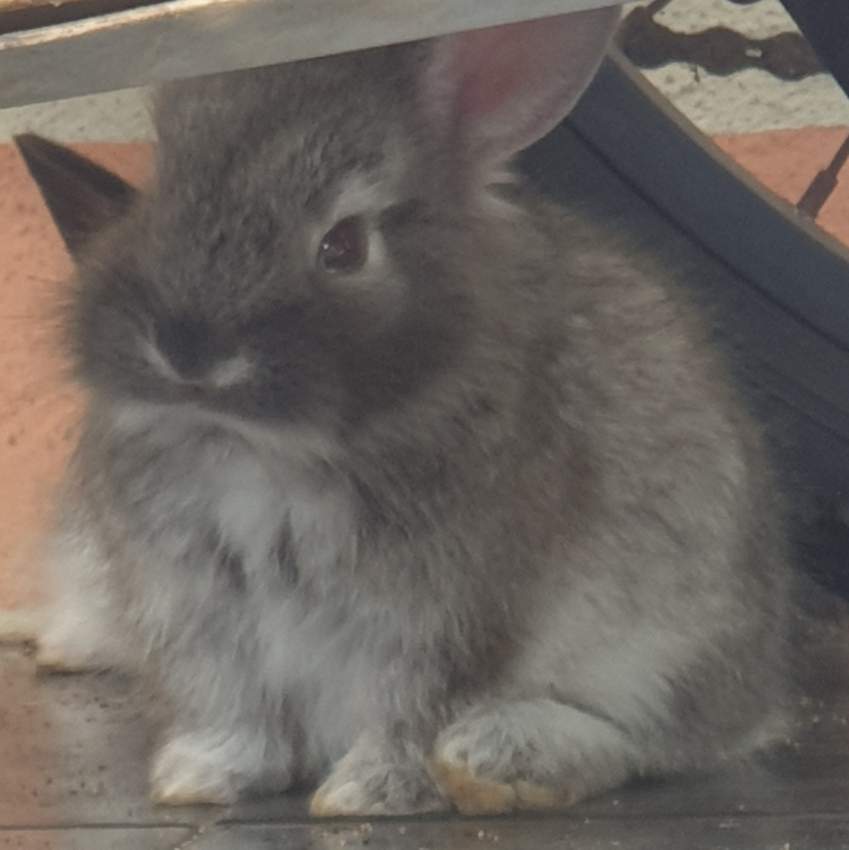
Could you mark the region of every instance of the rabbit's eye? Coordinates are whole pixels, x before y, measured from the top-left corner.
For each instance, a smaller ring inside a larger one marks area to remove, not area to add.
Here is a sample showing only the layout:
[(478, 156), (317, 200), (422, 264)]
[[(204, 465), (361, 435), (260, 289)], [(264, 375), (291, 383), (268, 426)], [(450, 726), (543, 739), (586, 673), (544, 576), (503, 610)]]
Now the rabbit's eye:
[(348, 274), (360, 270), (366, 262), (368, 255), (368, 235), (365, 222), (361, 216), (349, 216), (339, 221), (324, 236), (319, 244), (317, 260), (320, 266), (326, 271), (341, 274)]

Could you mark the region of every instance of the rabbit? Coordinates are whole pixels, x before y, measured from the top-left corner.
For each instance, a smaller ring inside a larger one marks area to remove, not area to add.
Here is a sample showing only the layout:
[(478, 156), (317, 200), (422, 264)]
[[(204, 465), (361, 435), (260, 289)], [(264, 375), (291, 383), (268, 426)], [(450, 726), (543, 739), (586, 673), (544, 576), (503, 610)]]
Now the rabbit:
[(78, 443), (58, 504), (49, 559), (58, 581), (56, 610), (41, 639), (40, 662), (56, 668), (121, 668), (149, 683), (165, 716), (150, 773), (152, 799), (162, 804), (222, 804), (311, 782), (313, 816), (377, 816), (448, 810), (479, 814), (559, 808), (643, 777), (705, 771), (754, 754), (783, 733), (788, 697), (784, 636), (790, 577), (780, 505), (763, 438), (674, 270), (640, 273), (597, 221), (547, 201), (514, 174), (513, 157), (566, 116), (596, 71), (620, 12), (610, 8), (168, 84), (157, 93), (155, 174), (140, 190), (66, 148), (32, 135), (17, 142), (77, 264), (63, 316), (69, 356), (87, 400)]

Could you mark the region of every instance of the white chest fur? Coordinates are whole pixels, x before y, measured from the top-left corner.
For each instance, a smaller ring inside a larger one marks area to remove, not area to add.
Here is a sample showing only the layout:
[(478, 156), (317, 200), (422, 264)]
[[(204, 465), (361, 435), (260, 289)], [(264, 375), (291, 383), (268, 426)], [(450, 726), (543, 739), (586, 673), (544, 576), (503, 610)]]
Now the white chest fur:
[[(343, 615), (339, 589), (351, 575), (355, 536), (350, 503), (344, 490), (291, 465), (265, 467), (255, 455), (235, 453), (213, 471), (210, 481), (210, 506), (226, 546), (239, 552), (250, 588), (243, 611), (256, 642), (255, 673), (268, 693), (284, 696), (303, 718), (307, 760), (339, 757), (353, 741), (370, 703), (369, 683), (375, 681), (374, 660), (365, 647), (374, 645), (374, 638), (365, 639), (362, 616), (349, 619)], [(285, 537), (300, 582), (308, 583), (312, 590), (305, 598), (296, 587), (275, 585), (267, 579), (275, 573), (281, 535)], [(366, 617), (377, 626), (379, 617)]]
[(140, 489), (145, 494), (142, 525), (157, 529), (155, 545), (162, 561), (174, 563), (205, 555), (211, 531), (228, 554), (237, 556), (246, 579), (262, 593), (264, 582), (277, 564), (281, 543), (300, 573), (318, 578), (332, 574), (340, 558), (353, 556), (355, 534), (352, 505), (346, 487), (324, 469), (316, 458), (328, 456), (329, 448), (320, 436), (295, 430), (279, 434), (190, 407), (163, 408), (150, 405), (120, 405), (112, 411), (114, 426), (132, 438), (141, 440), (146, 458), (139, 471)]
[(239, 553), (247, 576), (258, 575), (274, 555), (283, 535), (300, 572), (318, 575), (327, 572), (349, 547), (353, 538), (349, 501), (339, 486), (320, 479), (307, 469), (286, 463), (263, 463), (263, 459), (247, 451), (235, 450), (209, 472), (209, 507), (222, 539), (231, 550)]

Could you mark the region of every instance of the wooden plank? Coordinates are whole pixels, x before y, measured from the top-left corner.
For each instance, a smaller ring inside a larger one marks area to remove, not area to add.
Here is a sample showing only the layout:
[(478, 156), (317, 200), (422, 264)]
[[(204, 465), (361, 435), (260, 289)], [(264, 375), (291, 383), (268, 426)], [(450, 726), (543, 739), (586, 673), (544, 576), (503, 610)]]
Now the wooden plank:
[(161, 3), (0, 36), (0, 108), (158, 82), (171, 79), (288, 61), (428, 37), (455, 31), (610, 5), (610, 0), (383, 0), (171, 0)]
[[(33, 8), (46, 5), (49, 5), (49, 0), (0, 0), (0, 17), (5, 16), (8, 12), (28, 8)], [(76, 2), (76, 0), (57, 0), (59, 5)]]
[(25, 30), (33, 29), (105, 14), (112, 13), (155, 3), (158, 0), (0, 0), (0, 35)]

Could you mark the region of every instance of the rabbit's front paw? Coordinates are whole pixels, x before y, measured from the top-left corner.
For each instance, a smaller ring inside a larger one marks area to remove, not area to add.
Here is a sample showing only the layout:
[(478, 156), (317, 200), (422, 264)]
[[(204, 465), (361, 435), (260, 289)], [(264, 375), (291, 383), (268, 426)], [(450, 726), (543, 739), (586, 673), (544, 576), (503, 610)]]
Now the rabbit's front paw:
[(431, 761), (431, 770), (441, 790), (451, 801), (460, 813), (467, 815), (493, 815), (510, 813), (516, 810), (540, 810), (555, 809), (568, 806), (572, 801), (569, 797), (551, 788), (524, 780), (500, 782), (476, 774), (465, 759), (451, 759), (442, 752)]
[(266, 757), (267, 749), (262, 742), (249, 735), (231, 732), (227, 735), (195, 733), (185, 734), (174, 738), (162, 747), (155, 758), (151, 774), (151, 797), (155, 803), (165, 805), (225, 805), (233, 803), (246, 792), (260, 789), (264, 792), (285, 791), (292, 782), (291, 752), (280, 752), (273, 765), (269, 764)]
[(602, 721), (570, 707), (544, 700), (538, 702), (516, 703), (471, 713), (453, 724), (438, 737), (430, 769), (440, 788), (461, 813), (470, 815), (499, 814), (519, 810), (546, 810), (566, 807), (596, 791), (619, 784), (624, 777), (626, 752), (619, 732)]
[(394, 758), (377, 746), (359, 742), (333, 769), (330, 776), (314, 794), (310, 804), (310, 813), (315, 817), (399, 815), (443, 811), (449, 806), (439, 792), (420, 761)]

